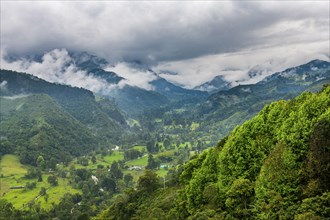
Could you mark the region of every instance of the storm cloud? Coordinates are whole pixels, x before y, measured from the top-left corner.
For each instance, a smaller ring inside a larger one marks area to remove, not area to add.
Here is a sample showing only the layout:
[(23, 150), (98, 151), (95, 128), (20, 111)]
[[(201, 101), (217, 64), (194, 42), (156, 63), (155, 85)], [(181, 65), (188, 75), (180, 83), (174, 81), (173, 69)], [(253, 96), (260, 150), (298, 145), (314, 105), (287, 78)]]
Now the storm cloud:
[[(220, 1), (216, 2), (188, 1), (181, 2), (169, 1), (142, 2), (136, 1), (114, 1), (108, 2), (104, 1), (94, 2), (89, 1), (73, 2), (58, 1), (30, 2), (26, 1), (16, 2), (1, 1), (1, 47), (10, 54), (23, 55), (48, 52), (57, 48), (66, 48), (73, 51), (87, 51), (106, 58), (110, 62), (121, 62), (140, 61), (160, 70), (177, 72), (177, 75), (164, 76), (179, 83), (184, 81), (186, 86), (191, 87), (220, 73), (229, 66), (240, 71), (226, 74), (229, 80), (247, 76), (240, 72), (246, 72), (247, 68), (273, 60), (274, 65), (283, 62), (274, 59), (285, 57), (289, 60), (275, 68), (283, 68), (288, 64), (298, 64), (315, 57), (325, 57), (329, 60), (329, 1)], [(220, 65), (216, 63), (225, 63), (225, 56), (238, 57), (237, 65)], [(205, 69), (195, 69), (196, 65), (210, 67)], [(300, 53), (305, 54), (299, 58), (290, 59)], [(187, 75), (191, 76), (189, 80), (183, 80)], [(285, 52), (280, 57), (278, 52)], [(256, 53), (257, 60), (253, 59)], [(169, 69), (163, 68), (170, 65)], [(249, 60), (248, 63), (242, 60)], [(267, 51), (262, 55), (262, 51)]]

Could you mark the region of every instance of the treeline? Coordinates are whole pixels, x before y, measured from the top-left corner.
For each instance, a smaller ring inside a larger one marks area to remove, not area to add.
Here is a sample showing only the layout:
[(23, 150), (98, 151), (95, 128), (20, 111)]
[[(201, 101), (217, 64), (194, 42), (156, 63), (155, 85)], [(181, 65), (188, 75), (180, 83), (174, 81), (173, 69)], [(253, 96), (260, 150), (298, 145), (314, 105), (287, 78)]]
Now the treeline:
[(330, 174), (330, 86), (325, 86), (321, 92), (314, 94), (307, 92), (290, 101), (279, 101), (266, 106), (257, 116), (234, 129), (229, 136), (221, 141), (217, 147), (207, 150), (184, 165), (170, 171), (167, 177), (166, 190), (162, 189), (162, 182), (159, 178), (148, 193), (144, 193), (139, 190), (133, 190), (118, 198), (112, 206), (100, 215), (98, 219), (243, 219), (327, 219), (330, 215)]

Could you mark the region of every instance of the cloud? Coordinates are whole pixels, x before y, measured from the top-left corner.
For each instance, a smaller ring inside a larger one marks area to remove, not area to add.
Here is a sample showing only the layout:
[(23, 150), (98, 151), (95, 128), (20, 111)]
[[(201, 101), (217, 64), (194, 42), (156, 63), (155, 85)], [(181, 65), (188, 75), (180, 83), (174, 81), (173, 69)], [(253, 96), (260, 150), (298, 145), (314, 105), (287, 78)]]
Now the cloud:
[(106, 56), (109, 60), (122, 61), (140, 60), (149, 64), (159, 62), (189, 59), (207, 55), (239, 51), (245, 48), (259, 46), (291, 44), (291, 42), (328, 39), (329, 21), (329, 2), (273, 2), (251, 1), (189, 2), (99, 2), (66, 2), (62, 1), (42, 2), (15, 2), (3, 1), (1, 5), (1, 47), (7, 49), (9, 53), (29, 53), (49, 51), (56, 48), (67, 48), (71, 50), (85, 50)]
[(123, 80), (119, 83), (120, 87), (121, 87), (127, 84), (132, 86), (136, 86), (147, 90), (152, 90), (155, 88), (150, 84), (149, 83), (154, 80), (157, 79), (157, 76), (146, 68), (145, 67), (141, 68), (140, 69), (138, 65), (134, 65), (131, 63), (120, 62), (115, 65), (109, 66), (105, 69), (105, 70), (117, 73), (117, 74), (125, 79)]
[[(117, 86), (115, 85), (109, 85), (105, 80), (88, 75), (85, 71), (79, 70), (73, 63), (71, 58), (68, 53), (67, 49), (56, 49), (44, 54), (40, 62), (24, 59), (17, 60), (12, 62), (7, 61), (4, 57), (6, 56), (6, 52), (3, 50), (1, 50), (1, 69), (8, 69), (20, 72), (26, 72), (36, 76), (40, 78), (50, 82), (64, 84), (87, 89), (92, 91), (96, 93), (107, 94)], [(1, 86), (2, 89), (2, 83)]]
[[(238, 81), (247, 80), (247, 71), (256, 65), (268, 68), (270, 65), (270, 71), (284, 68), (292, 64), (300, 64), (318, 57), (329, 57), (329, 51), (330, 25), (329, 21), (330, 5), (329, 1), (186, 1), (157, 1), (153, 2), (141, 1), (76, 1), (72, 2), (66, 1), (1, 1), (1, 48), (7, 50), (9, 54), (23, 55), (41, 53), (59, 48), (66, 48), (71, 51), (87, 51), (105, 58), (112, 63), (119, 63), (117, 69), (119, 74), (128, 75), (130, 79), (122, 84), (128, 83), (150, 89), (147, 82), (150, 77), (147, 72), (135, 70), (125, 64), (130, 61), (140, 61), (165, 72), (169, 71), (179, 74), (163, 75), (168, 79), (188, 87), (192, 87), (208, 80), (218, 74), (222, 74), (230, 81)], [(80, 78), (85, 78), (86, 74), (80, 73)], [(267, 69), (262, 76), (269, 74)], [(141, 73), (141, 78), (136, 76)]]
[[(244, 51), (214, 55), (205, 56), (187, 60), (161, 63), (153, 68), (156, 71), (161, 73), (165, 70), (181, 73), (177, 75), (160, 74), (160, 76), (172, 82), (179, 84), (184, 85), (188, 88), (192, 88), (201, 84), (209, 80), (218, 75), (223, 75), (225, 80), (232, 83), (232, 85), (256, 83), (265, 77), (273, 73), (284, 70), (289, 67), (296, 66), (306, 63), (313, 59), (330, 60), (329, 57), (330, 46), (328, 41), (324, 41), (320, 42), (304, 44), (299, 43), (286, 46), (280, 46), (265, 48), (244, 50)], [(259, 71), (255, 78), (249, 78), (249, 72), (251, 70)]]
[(8, 100), (13, 100), (22, 98), (30, 96), (27, 94), (19, 94), (21, 95), (7, 96), (1, 96), (1, 98), (10, 99)]
[(7, 86), (8, 82), (4, 80), (4, 82), (3, 80), (0, 84), (0, 91), (6, 91), (7, 90)]

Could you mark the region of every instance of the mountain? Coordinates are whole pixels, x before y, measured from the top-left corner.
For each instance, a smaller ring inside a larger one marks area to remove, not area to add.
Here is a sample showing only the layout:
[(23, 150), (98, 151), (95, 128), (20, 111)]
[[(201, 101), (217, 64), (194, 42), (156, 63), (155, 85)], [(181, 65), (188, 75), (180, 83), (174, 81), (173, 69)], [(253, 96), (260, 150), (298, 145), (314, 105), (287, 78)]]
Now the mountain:
[(85, 154), (92, 150), (94, 150), (101, 144), (100, 137), (95, 136), (87, 127), (65, 111), (56, 101), (46, 94), (32, 94), (26, 95), (0, 96), (0, 108), (1, 117), (0, 128), (1, 146), (0, 150), (1, 154), (12, 153), (16, 152), (19, 156), (22, 163), (35, 165), (36, 160), (38, 156), (43, 156), (47, 162), (52, 158), (58, 161), (67, 162), (71, 160), (73, 156), (77, 156)]
[(328, 79), (329, 77), (330, 70), (330, 66), (329, 62), (320, 60), (314, 60), (302, 65), (295, 67), (290, 68), (282, 72), (280, 72), (270, 75), (260, 82), (260, 84), (265, 84), (272, 81), (277, 80), (285, 80), (288, 84), (293, 83), (307, 85), (324, 79)]
[(181, 166), (173, 167), (165, 178), (160, 178), (149, 170), (139, 179), (136, 189), (127, 190), (123, 196), (118, 196), (112, 205), (94, 219), (260, 219), (327, 219), (330, 215), (329, 205), (330, 175), (330, 86), (325, 86), (322, 91), (315, 94), (308, 92), (303, 93), (291, 101), (278, 101), (265, 106), (257, 115), (232, 131), (229, 136), (221, 140), (217, 146), (204, 151), (200, 154), (192, 157), (189, 162)]
[(200, 100), (207, 97), (208, 94), (206, 92), (194, 90), (186, 89), (178, 86), (157, 75), (156, 74), (157, 78), (156, 79), (150, 82), (150, 83), (154, 88), (155, 91), (165, 96), (169, 99), (173, 101), (176, 101), (193, 99), (196, 101)]
[(215, 77), (210, 81), (206, 82), (194, 88), (196, 90), (205, 91), (209, 93), (212, 93), (218, 91), (227, 90), (231, 88), (232, 87), (228, 81), (224, 80), (224, 77), (220, 75), (219, 75)]
[(70, 53), (75, 65), (82, 70), (86, 71), (90, 75), (107, 81), (114, 88), (107, 94), (103, 94), (114, 99), (120, 108), (131, 116), (135, 116), (144, 112), (145, 111), (155, 109), (167, 105), (172, 101), (177, 101), (188, 100), (195, 103), (207, 97), (206, 92), (185, 89), (169, 82), (165, 79), (159, 76), (146, 65), (138, 61), (132, 62), (129, 63), (130, 68), (146, 71), (154, 75), (156, 79), (150, 82), (154, 89), (152, 90), (147, 90), (126, 84), (123, 86), (118, 85), (120, 81), (125, 79), (119, 76), (116, 72), (105, 71), (104, 69), (109, 63), (103, 59), (85, 52), (77, 52), (73, 53)]
[(226, 91), (220, 91), (211, 95), (206, 101), (198, 106), (195, 110), (195, 119), (201, 122), (200, 129), (207, 131), (218, 137), (224, 136), (237, 125), (242, 123), (250, 118), (263, 108), (264, 105), (273, 101), (281, 99), (292, 99), (302, 92), (307, 90), (314, 91), (321, 88), (322, 85), (330, 82), (330, 63), (326, 61), (315, 60), (306, 64), (288, 69), (274, 74), (255, 84), (247, 85), (240, 85), (232, 88)]
[(82, 70), (86, 71), (89, 75), (106, 80), (109, 84), (118, 84), (121, 80), (125, 79), (113, 72), (104, 70), (109, 64), (106, 60), (97, 56), (90, 54), (87, 52), (69, 52), (69, 54), (72, 59), (75, 66)]
[(47, 94), (57, 102), (65, 111), (87, 127), (93, 132), (105, 137), (106, 139), (113, 140), (117, 140), (123, 131), (123, 127), (119, 124), (122, 123), (122, 119), (117, 120), (106, 113), (102, 108), (95, 100), (93, 93), (87, 90), (48, 82), (28, 74), (15, 72), (14, 71), (0, 70), (1, 82), (1, 96), (10, 96), (32, 94)]
[(143, 113), (144, 111), (158, 108), (165, 105), (169, 104), (169, 100), (164, 96), (156, 92), (152, 91), (145, 90), (138, 87), (127, 85), (125, 85), (121, 88), (116, 88), (110, 91), (108, 95), (109, 97), (113, 98), (118, 106), (129, 115), (133, 117)]
[(139, 87), (133, 86), (127, 84), (123, 85), (119, 85), (120, 82), (126, 79), (113, 72), (104, 70), (109, 64), (105, 59), (92, 55), (87, 52), (69, 52), (70, 56), (75, 64), (79, 69), (84, 71), (90, 76), (92, 76), (101, 80), (105, 80), (113, 89), (106, 94), (97, 94), (101, 96), (106, 96), (114, 100), (119, 107), (121, 109), (127, 114), (134, 117), (137, 115), (142, 113), (147, 110), (159, 107), (168, 103), (168, 99), (164, 96), (158, 93), (153, 91), (149, 91)]

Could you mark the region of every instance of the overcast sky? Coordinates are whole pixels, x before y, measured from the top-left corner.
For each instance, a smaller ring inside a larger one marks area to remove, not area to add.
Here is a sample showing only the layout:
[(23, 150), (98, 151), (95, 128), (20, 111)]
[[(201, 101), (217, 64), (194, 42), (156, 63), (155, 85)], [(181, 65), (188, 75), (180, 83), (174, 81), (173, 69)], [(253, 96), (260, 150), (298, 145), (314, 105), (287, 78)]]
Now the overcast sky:
[(220, 1), (215, 2), (189, 1), (180, 2), (172, 1), (155, 1), (147, 2), (133, 1), (129, 2), (117, 1), (80, 1), (71, 2), (59, 1), (40, 1), (36, 2), (22, 1), (1, 1), (1, 53), (21, 55), (46, 53), (55, 49), (63, 49), (78, 51), (87, 51), (102, 57), (115, 64), (119, 62), (119, 70), (127, 71), (121, 75), (137, 75), (140, 71), (131, 71), (125, 66), (125, 62), (134, 61), (141, 61), (148, 64), (157, 72), (165, 72), (169, 71), (178, 75), (161, 74), (166, 78), (190, 88), (208, 80), (217, 75), (224, 75), (228, 81), (246, 80), (247, 71), (252, 68), (258, 68), (263, 69), (266, 75), (274, 71), (282, 70), (288, 67), (305, 63), (313, 59), (329, 60), (330, 42), (329, 18), (330, 14), (330, 2), (326, 1)]

